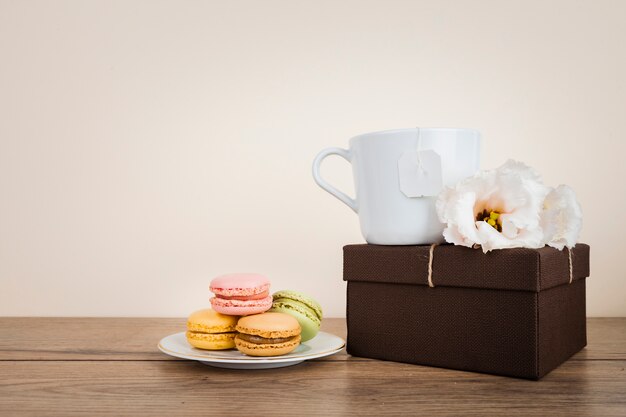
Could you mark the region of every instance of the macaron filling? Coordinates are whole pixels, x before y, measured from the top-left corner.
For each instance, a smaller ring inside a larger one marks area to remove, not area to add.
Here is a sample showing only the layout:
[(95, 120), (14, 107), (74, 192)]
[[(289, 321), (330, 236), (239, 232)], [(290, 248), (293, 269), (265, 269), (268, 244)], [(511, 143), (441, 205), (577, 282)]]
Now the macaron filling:
[(257, 300), (249, 300), (227, 299), (217, 296), (210, 298), (211, 305), (215, 308), (215, 306), (232, 307), (239, 307), (260, 306), (265, 307), (264, 311), (270, 308), (272, 303), (272, 297), (270, 296)]
[(266, 289), (266, 290), (260, 293), (246, 296), (244, 295), (225, 295), (216, 293), (216, 297), (221, 299), (230, 300), (238, 300), (242, 301), (251, 300), (256, 300), (263, 299), (269, 296), (269, 289)]
[(236, 335), (237, 333), (236, 331), (232, 332), (222, 332), (210, 333), (206, 332), (196, 331), (187, 330), (187, 333), (194, 336), (210, 335)]
[(289, 299), (274, 299), (273, 307), (287, 311), (294, 311), (303, 315), (313, 321), (318, 327), (321, 325), (321, 321), (314, 311), (306, 305), (301, 303), (294, 302)]
[(239, 333), (239, 338), (250, 343), (257, 344), (275, 344), (288, 342), (296, 339), (299, 336), (297, 335), (289, 337), (277, 338), (266, 338), (256, 335), (247, 334), (243, 333)]
[(270, 282), (264, 282), (258, 285), (254, 285), (249, 287), (245, 286), (231, 285), (233, 286), (221, 286), (219, 283), (217, 284), (212, 283), (209, 288), (216, 296), (223, 296), (230, 297), (234, 296), (241, 297), (249, 297), (258, 295), (263, 293), (267, 293), (265, 296), (269, 295)]

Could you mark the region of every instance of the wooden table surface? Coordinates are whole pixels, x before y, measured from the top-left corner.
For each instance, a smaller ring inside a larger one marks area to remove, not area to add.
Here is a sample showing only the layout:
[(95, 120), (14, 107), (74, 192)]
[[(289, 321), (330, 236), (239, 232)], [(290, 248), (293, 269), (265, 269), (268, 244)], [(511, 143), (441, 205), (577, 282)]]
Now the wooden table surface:
[[(449, 415), (555, 415), (626, 416), (626, 318), (588, 318), (588, 347), (540, 381), (532, 381), (351, 357), (343, 351), (335, 355), (286, 368), (250, 371), (213, 368), (194, 361), (180, 360), (160, 353), (156, 346), (161, 337), (184, 330), (185, 319), (141, 318), (0, 318), (0, 416), (140, 415), (155, 416), (204, 415), (273, 416), (318, 415)], [(325, 319), (322, 329), (345, 338), (345, 319)]]

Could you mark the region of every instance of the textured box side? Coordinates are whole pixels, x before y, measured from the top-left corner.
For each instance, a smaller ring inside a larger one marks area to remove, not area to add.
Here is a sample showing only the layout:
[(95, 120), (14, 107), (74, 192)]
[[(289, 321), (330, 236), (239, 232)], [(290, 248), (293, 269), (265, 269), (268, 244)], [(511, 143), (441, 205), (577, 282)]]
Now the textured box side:
[(538, 293), (538, 378), (542, 377), (554, 369), (585, 347), (587, 343), (586, 332), (586, 295), (585, 280), (579, 280), (572, 283), (552, 288)]
[(347, 350), (351, 355), (386, 360), (533, 379), (537, 378), (538, 343), (536, 321), (538, 296), (534, 292), (444, 287), (431, 288), (417, 285), (393, 284), (354, 281), (348, 283), (347, 301), (348, 333)]

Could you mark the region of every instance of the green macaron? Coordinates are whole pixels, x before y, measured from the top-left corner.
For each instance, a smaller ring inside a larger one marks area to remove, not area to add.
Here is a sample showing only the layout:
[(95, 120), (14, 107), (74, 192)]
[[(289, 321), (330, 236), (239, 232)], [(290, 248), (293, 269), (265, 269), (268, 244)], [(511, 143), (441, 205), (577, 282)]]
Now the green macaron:
[(320, 328), (322, 316), (322, 309), (319, 303), (313, 299), (301, 293), (287, 290), (283, 290), (273, 294), (273, 306), (269, 311), (285, 313), (290, 315), (297, 319), (301, 327), (301, 338), (302, 342), (308, 341), (316, 336)]

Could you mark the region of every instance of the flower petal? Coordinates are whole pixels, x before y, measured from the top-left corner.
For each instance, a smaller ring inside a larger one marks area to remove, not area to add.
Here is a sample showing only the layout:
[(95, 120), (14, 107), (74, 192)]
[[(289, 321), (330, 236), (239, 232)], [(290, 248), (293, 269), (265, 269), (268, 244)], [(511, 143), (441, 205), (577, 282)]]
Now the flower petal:
[(556, 188), (551, 190), (544, 202), (544, 208), (541, 214), (541, 225), (544, 231), (544, 243), (561, 250), (565, 247), (572, 248), (577, 242), (582, 226), (582, 210), (575, 193), (569, 186), (564, 185), (560, 185)]

